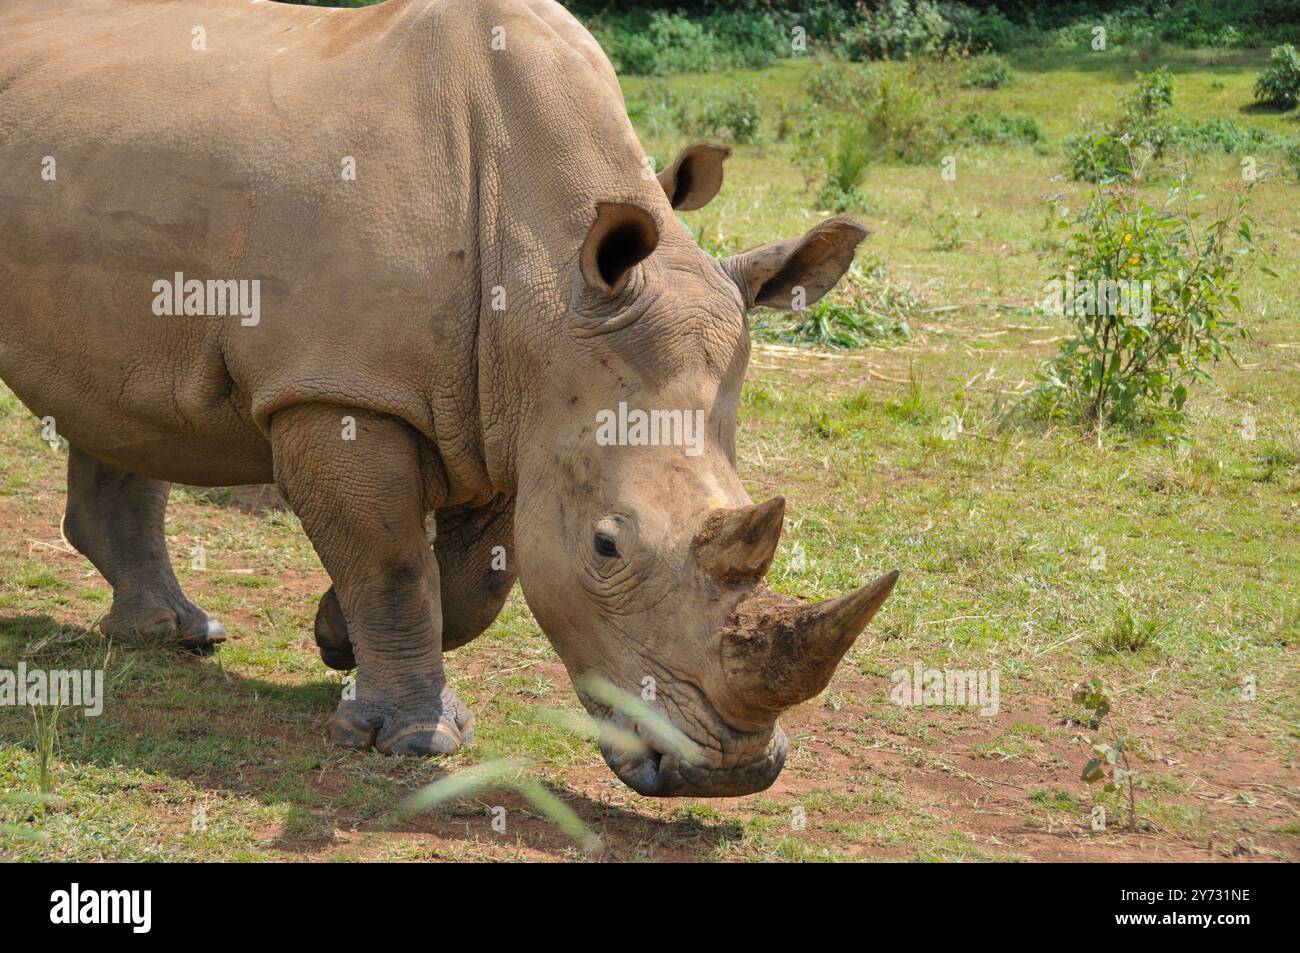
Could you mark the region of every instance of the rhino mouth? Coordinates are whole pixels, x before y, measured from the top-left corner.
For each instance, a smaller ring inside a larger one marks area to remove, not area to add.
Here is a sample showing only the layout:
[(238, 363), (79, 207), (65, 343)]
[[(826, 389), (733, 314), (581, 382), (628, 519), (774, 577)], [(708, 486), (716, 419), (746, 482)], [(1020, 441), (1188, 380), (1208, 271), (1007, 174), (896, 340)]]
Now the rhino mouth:
[[(707, 741), (692, 751), (661, 737), (658, 733), (604, 706), (589, 705), (592, 714), (602, 723), (615, 729), (613, 738), (603, 732), (599, 744), (602, 756), (618, 778), (640, 795), (654, 797), (709, 797), (742, 796), (768, 789), (780, 773), (786, 760), (787, 738), (775, 720), (769, 728), (756, 732), (739, 732), (714, 716)], [(630, 736), (641, 743), (630, 745), (625, 740)]]
[(780, 727), (774, 727), (769, 739), (768, 750), (764, 757), (739, 765), (714, 768), (689, 762), (675, 752), (657, 750), (652, 739), (647, 739), (648, 753), (632, 755), (601, 742), (601, 754), (619, 779), (639, 794), (652, 797), (712, 797), (741, 796), (767, 790), (782, 771), (786, 758), (787, 739)]

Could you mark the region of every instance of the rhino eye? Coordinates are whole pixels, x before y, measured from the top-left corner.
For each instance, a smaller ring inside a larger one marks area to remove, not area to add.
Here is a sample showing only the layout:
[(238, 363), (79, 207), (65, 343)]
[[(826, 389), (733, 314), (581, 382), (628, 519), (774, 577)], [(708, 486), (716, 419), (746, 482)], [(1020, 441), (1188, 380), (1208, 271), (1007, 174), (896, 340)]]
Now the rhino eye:
[(597, 555), (608, 558), (619, 556), (618, 552), (614, 539), (609, 535), (603, 532), (597, 532), (594, 537), (594, 549)]

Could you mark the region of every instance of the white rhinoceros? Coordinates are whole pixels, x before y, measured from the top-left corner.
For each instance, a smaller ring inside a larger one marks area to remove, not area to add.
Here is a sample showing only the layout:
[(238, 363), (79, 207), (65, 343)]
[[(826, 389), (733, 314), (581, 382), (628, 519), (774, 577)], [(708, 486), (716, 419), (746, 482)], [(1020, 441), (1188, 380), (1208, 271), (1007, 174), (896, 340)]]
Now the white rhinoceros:
[[(585, 29), (551, 0), (395, 0), (352, 11), (243, 0), (9, 0), (0, 3), (0, 377), (71, 444), (65, 534), (114, 587), (108, 631), (163, 630), (191, 647), (207, 648), (226, 633), (180, 592), (163, 539), (169, 480), (208, 486), (277, 482), (334, 581), (317, 611), (317, 638), (327, 663), (357, 669), (355, 698), (341, 701), (329, 727), (336, 743), (402, 754), (452, 753), (471, 736), (472, 717), (445, 681), (442, 653), (485, 630), (518, 576), (528, 603), (594, 715), (643, 734), (645, 746), (601, 745), (622, 780), (646, 795), (735, 795), (767, 788), (785, 761), (777, 714), (825, 687), (838, 661), (893, 587), (892, 573), (845, 597), (815, 606), (774, 595), (762, 585), (782, 528), (783, 499), (753, 505), (735, 472), (734, 431), (748, 351), (747, 308), (811, 305), (843, 275), (865, 230), (843, 218), (720, 262), (702, 252), (673, 211), (704, 206), (720, 188), (724, 148), (692, 146), (656, 177), (634, 133), (611, 65)], [(585, 685), (593, 675), (634, 693), (653, 683), (653, 705), (695, 743), (692, 757)]]

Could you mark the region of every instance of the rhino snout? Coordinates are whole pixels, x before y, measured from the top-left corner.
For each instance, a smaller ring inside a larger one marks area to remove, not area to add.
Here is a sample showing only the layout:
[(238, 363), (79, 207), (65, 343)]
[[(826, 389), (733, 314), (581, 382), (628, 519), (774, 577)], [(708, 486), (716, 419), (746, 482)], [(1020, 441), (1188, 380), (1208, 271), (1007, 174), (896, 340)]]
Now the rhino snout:
[(741, 796), (762, 791), (770, 787), (784, 766), (787, 749), (787, 738), (779, 726), (774, 726), (761, 755), (735, 764), (712, 765), (695, 763), (682, 757), (678, 751), (659, 751), (653, 738), (644, 735), (648, 750), (631, 754), (603, 740), (600, 746), (602, 756), (621, 781), (643, 796), (660, 797), (712, 797)]

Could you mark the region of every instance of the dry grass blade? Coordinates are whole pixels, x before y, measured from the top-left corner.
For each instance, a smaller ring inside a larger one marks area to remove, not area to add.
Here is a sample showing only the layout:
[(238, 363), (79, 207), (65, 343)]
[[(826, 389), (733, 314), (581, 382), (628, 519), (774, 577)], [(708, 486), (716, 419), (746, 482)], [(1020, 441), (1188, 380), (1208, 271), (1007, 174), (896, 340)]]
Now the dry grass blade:
[(536, 809), (548, 818), (567, 836), (588, 853), (598, 852), (600, 845), (600, 838), (590, 830), (575, 811), (557, 797), (537, 779), (529, 777), (519, 779), (515, 787)]
[(512, 759), (495, 759), (448, 775), (422, 788), (402, 803), (398, 811), (405, 816), (422, 813), (450, 801), (472, 796), (486, 789), (515, 781), (523, 770), (522, 765)]
[(633, 757), (647, 756), (651, 751), (643, 740), (633, 732), (607, 721), (596, 720), (579, 714), (552, 709), (544, 709), (537, 712), (541, 719), (589, 740), (596, 740), (607, 746)]
[(703, 762), (703, 754), (697, 745), (661, 713), (652, 708), (639, 697), (627, 692), (598, 676), (587, 675), (579, 679), (579, 688), (596, 701), (609, 707), (635, 721), (641, 731), (650, 733), (656, 742), (663, 746), (664, 753), (670, 753), (687, 762), (697, 764)]

